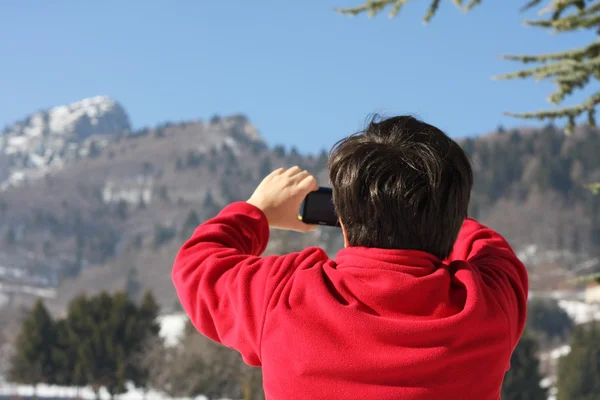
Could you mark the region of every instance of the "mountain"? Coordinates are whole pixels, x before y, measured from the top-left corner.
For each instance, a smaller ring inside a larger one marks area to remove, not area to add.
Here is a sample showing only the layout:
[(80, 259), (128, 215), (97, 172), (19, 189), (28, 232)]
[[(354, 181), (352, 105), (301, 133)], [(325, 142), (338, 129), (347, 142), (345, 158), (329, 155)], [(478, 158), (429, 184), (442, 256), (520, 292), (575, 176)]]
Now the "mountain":
[[(30, 304), (35, 296), (45, 296), (54, 312), (61, 313), (71, 298), (82, 291), (115, 290), (131, 286), (131, 279), (154, 291), (165, 311), (178, 307), (170, 278), (170, 269), (178, 248), (199, 222), (214, 215), (227, 203), (248, 198), (261, 178), (279, 166), (299, 165), (315, 174), (320, 184), (327, 185), (327, 152), (307, 156), (281, 146), (269, 147), (246, 116), (238, 115), (163, 125), (132, 131), (126, 112), (118, 103), (105, 97), (97, 97), (35, 114), (7, 128), (1, 138), (0, 167), (7, 178), (0, 194), (0, 301), (8, 311)], [(529, 267), (532, 290), (559, 288), (567, 277), (600, 269), (600, 196), (594, 196), (581, 185), (600, 180), (600, 135), (597, 130), (581, 126), (574, 135), (566, 137), (561, 130), (550, 125), (542, 129), (501, 130), (491, 134), (459, 141), (472, 159), (476, 176), (470, 214), (504, 234)], [(267, 253), (278, 253), (297, 250), (308, 245), (321, 245), (333, 256), (343, 245), (340, 232), (332, 227), (306, 234), (273, 231)]]
[(106, 142), (106, 135), (128, 133), (131, 129), (129, 119), (123, 107), (108, 97), (98, 96), (67, 105), (56, 107), (35, 113), (4, 129), (0, 138), (0, 165), (3, 171), (0, 175), (0, 188), (21, 184), (28, 179), (37, 177), (49, 170), (61, 168), (66, 164), (94, 153)]

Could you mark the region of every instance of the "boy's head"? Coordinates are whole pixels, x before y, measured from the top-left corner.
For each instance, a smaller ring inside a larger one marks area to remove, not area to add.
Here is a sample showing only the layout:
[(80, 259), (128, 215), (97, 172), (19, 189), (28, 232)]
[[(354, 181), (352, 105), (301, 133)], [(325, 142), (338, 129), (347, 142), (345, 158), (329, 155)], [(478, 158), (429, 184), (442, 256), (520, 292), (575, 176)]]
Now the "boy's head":
[(373, 120), (365, 130), (340, 141), (331, 149), (328, 165), (336, 210), (344, 228), (348, 245), (378, 248), (422, 250), (443, 259), (449, 256), (467, 212), (473, 180), (472, 171), (469, 160), (459, 145), (437, 128), (409, 116), (400, 116), (378, 121)]

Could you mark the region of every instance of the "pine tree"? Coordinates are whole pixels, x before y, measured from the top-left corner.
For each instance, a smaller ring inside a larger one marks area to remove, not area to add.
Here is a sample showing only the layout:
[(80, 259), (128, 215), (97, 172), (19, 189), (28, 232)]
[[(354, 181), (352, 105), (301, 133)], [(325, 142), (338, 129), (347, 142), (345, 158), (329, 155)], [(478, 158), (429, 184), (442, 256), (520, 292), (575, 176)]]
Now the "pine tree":
[(286, 150), (284, 146), (282, 145), (276, 145), (273, 150), (274, 154), (279, 158), (283, 158), (286, 157)]
[(79, 387), (89, 385), (91, 378), (91, 372), (92, 366), (87, 364), (93, 361), (86, 357), (91, 336), (92, 327), (90, 319), (86, 312), (90, 306), (90, 300), (84, 295), (79, 295), (72, 299), (68, 306), (68, 313), (64, 323), (64, 328), (59, 328), (67, 333), (67, 353), (71, 357), (68, 364), (72, 372), (67, 380), (72, 385)]
[(262, 179), (268, 175), (274, 170), (273, 165), (269, 156), (266, 156), (266, 157), (262, 159), (259, 168), (259, 178)]
[(138, 318), (140, 323), (143, 328), (144, 335), (158, 335), (160, 327), (157, 321), (159, 314), (160, 308), (152, 292), (147, 290), (144, 294), (140, 307), (139, 312), (139, 316)]
[(502, 389), (502, 400), (547, 400), (547, 395), (546, 390), (540, 386), (542, 378), (539, 369), (539, 362), (536, 356), (536, 342), (529, 334), (525, 333), (522, 337), (511, 357), (511, 367), (505, 376)]
[(8, 229), (6, 233), (5, 239), (5, 243), (7, 246), (11, 246), (15, 244), (16, 242), (16, 236), (15, 231), (13, 227), (9, 225)]
[(160, 327), (157, 320), (159, 313), (159, 307), (151, 291), (146, 291), (144, 295), (138, 311), (136, 322), (136, 334), (137, 340), (135, 345), (130, 348), (130, 355), (128, 359), (131, 360), (127, 376), (134, 382), (136, 386), (145, 389), (148, 387), (151, 374), (151, 370), (152, 366), (143, 362), (144, 358), (142, 353), (151, 348), (162, 345), (159, 339), (159, 335)]
[(195, 210), (190, 210), (183, 225), (181, 230), (180, 235), (184, 240), (189, 238), (197, 227), (200, 225), (201, 221), (198, 215)]
[(141, 283), (139, 282), (137, 268), (133, 267), (129, 269), (125, 285), (125, 291), (132, 300), (135, 301), (137, 300), (141, 290)]
[(75, 263), (72, 268), (69, 272), (69, 277), (77, 277), (81, 271), (83, 267), (84, 261), (84, 254), (86, 243), (86, 236), (83, 221), (80, 213), (76, 213), (75, 218), (74, 226), (75, 244)]
[(6, 200), (2, 199), (0, 199), (0, 217), (4, 217), (6, 214), (8, 207), (8, 203)]
[(116, 207), (116, 212), (120, 219), (124, 220), (128, 218), (128, 211), (129, 207), (128, 203), (124, 200), (119, 200)]
[[(499, 77), (499, 79), (532, 78), (537, 80), (550, 79), (556, 84), (557, 90), (548, 97), (552, 105), (558, 105), (576, 89), (585, 87), (592, 81), (600, 78), (600, 40), (595, 39), (588, 45), (578, 49), (542, 55), (505, 56), (505, 59), (529, 63), (540, 63), (538, 67), (519, 71)], [(597, 33), (600, 26), (600, 0), (551, 0), (549, 5), (544, 10), (550, 17), (541, 20), (525, 21), (527, 25), (548, 29), (554, 32), (569, 32), (585, 29)], [(574, 126), (576, 116), (587, 114), (590, 125), (595, 125), (595, 109), (600, 100), (600, 92), (596, 92), (583, 102), (574, 106), (528, 113), (506, 113), (510, 115), (523, 118), (552, 119), (566, 117), (568, 121), (567, 132), (571, 132)], [(341, 14), (356, 15), (366, 13), (373, 17), (390, 7), (389, 17), (395, 17), (409, 0), (369, 0), (357, 7), (337, 9)], [(484, 1), (481, 0), (453, 0), (454, 4), (467, 12)], [(425, 23), (429, 22), (436, 12), (441, 2), (440, 0), (429, 0), (430, 4), (424, 18)], [(528, 0), (521, 10), (528, 10), (541, 4), (543, 0)]]
[[(128, 380), (135, 380), (138, 369), (133, 362), (135, 352), (140, 347), (145, 333), (140, 327), (140, 310), (125, 292), (117, 292), (110, 296), (106, 295), (109, 300), (108, 321), (98, 320), (101, 333), (109, 339), (104, 345), (108, 356), (105, 358), (106, 366), (111, 365), (110, 369), (105, 369), (99, 374), (98, 379), (113, 398), (117, 394), (124, 393), (126, 389), (125, 385)], [(101, 305), (103, 294), (97, 300)], [(107, 311), (102, 310), (99, 315)]]
[(91, 386), (98, 397), (99, 391), (103, 386), (111, 396), (126, 392), (125, 382), (131, 381), (140, 387), (146, 387), (148, 374), (144, 366), (140, 365), (140, 353), (145, 349), (144, 345), (151, 338), (158, 338), (159, 327), (156, 320), (158, 315), (158, 305), (150, 292), (146, 292), (139, 307), (132, 300), (125, 291), (111, 295), (104, 291), (91, 298), (81, 295), (72, 300), (69, 306), (67, 318), (63, 321), (59, 321), (62, 339), (55, 348), (53, 360), (61, 373), (57, 374), (56, 383), (80, 386)]
[(202, 216), (206, 219), (212, 218), (220, 212), (220, 208), (214, 198), (211, 190), (209, 189), (206, 193), (202, 205)]
[(53, 378), (50, 383), (62, 386), (68, 386), (82, 384), (85, 382), (76, 382), (74, 371), (76, 356), (75, 349), (71, 340), (71, 335), (69, 331), (68, 325), (66, 320), (58, 320), (56, 323), (56, 332), (57, 338), (55, 346), (51, 350), (51, 357), (54, 368)]
[(112, 308), (112, 299), (107, 293), (103, 292), (92, 299), (82, 295), (77, 297), (70, 303), (67, 322), (71, 334), (73, 350), (77, 355), (74, 365), (73, 374), (73, 380), (82, 385), (89, 385), (99, 398), (99, 391), (104, 386), (112, 386), (111, 371), (116, 371), (117, 367), (113, 361), (115, 356), (114, 345), (112, 341), (114, 337), (109, 333), (107, 327), (110, 320), (110, 312)]
[(595, 400), (599, 398), (600, 394), (600, 324), (596, 322), (586, 325), (581, 325), (576, 328), (571, 341), (571, 349), (568, 355), (560, 359), (558, 373), (558, 391), (557, 400)]
[(328, 152), (325, 150), (321, 150), (316, 160), (315, 167), (314, 165), (315, 170), (319, 171), (327, 168), (328, 156)]
[(541, 336), (547, 339), (557, 338), (563, 340), (567, 338), (574, 326), (574, 322), (570, 317), (558, 304), (557, 300), (549, 298), (532, 298), (528, 303), (527, 329), (532, 333), (536, 333), (536, 337)]
[(55, 380), (55, 366), (53, 363), (52, 352), (55, 347), (57, 337), (55, 324), (42, 301), (38, 300), (34, 305), (32, 311), (23, 322), (21, 327), (21, 331), (16, 342), (14, 355), (11, 360), (8, 374), (9, 378), (12, 382), (24, 384), (29, 384), (35, 387), (40, 383), (49, 383)]
[(159, 223), (155, 224), (154, 237), (154, 248), (158, 248), (167, 243), (171, 241), (176, 235), (176, 231), (173, 227), (164, 226)]

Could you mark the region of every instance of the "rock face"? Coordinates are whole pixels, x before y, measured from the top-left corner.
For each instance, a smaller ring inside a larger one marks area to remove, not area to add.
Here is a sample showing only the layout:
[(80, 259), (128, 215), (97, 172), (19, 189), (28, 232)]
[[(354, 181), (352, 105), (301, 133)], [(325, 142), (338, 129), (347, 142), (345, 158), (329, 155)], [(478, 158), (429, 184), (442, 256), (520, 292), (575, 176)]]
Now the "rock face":
[(5, 129), (0, 136), (0, 188), (18, 185), (23, 182), (41, 176), (49, 169), (61, 168), (65, 164), (84, 155), (88, 155), (104, 143), (102, 136), (125, 134), (131, 130), (129, 119), (123, 107), (113, 100), (104, 96), (97, 96), (66, 105), (56, 107), (35, 113)]

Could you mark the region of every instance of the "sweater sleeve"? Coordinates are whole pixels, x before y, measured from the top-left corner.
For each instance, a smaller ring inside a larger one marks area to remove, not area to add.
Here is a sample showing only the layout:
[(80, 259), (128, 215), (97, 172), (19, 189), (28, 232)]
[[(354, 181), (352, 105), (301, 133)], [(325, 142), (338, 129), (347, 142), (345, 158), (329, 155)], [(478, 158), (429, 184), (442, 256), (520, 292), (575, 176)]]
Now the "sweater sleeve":
[(308, 251), (280, 256), (261, 257), (269, 239), (269, 228), (267, 220), (261, 210), (245, 202), (237, 202), (226, 207), (215, 217), (199, 226), (188, 241), (181, 248), (173, 264), (172, 279), (177, 293), (183, 307), (198, 331), (213, 340), (223, 344), (240, 352), (245, 362), (254, 366), (260, 366), (262, 331), (266, 312), (274, 292), (283, 282), (289, 279), (299, 264), (312, 263), (316, 254)]
[(508, 242), (499, 234), (493, 230), (481, 224), (472, 218), (467, 218), (463, 224), (452, 253), (447, 261), (465, 261), (474, 266), (481, 276), (483, 282), (500, 304), (507, 317), (513, 350), (519, 340), (524, 329), (527, 313), (528, 281), (527, 271), (524, 265), (518, 258)]

